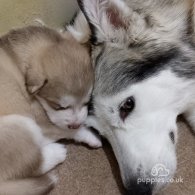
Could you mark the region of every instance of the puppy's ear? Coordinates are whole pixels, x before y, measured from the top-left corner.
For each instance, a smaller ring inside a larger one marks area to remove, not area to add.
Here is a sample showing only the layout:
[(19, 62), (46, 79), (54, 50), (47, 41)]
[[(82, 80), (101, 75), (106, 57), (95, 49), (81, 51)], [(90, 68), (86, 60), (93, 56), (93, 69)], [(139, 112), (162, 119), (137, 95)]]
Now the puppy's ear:
[(70, 33), (78, 42), (83, 43), (87, 43), (89, 40), (91, 35), (91, 31), (88, 23), (84, 15), (80, 10), (74, 17), (71, 23), (66, 28)]
[(46, 85), (48, 81), (42, 68), (40, 63), (36, 60), (32, 60), (32, 61), (29, 66), (26, 73), (26, 83), (27, 91), (31, 94), (36, 94)]
[[(97, 44), (106, 41), (111, 40), (116, 38), (117, 34), (121, 35), (121, 32), (127, 29), (128, 25), (127, 21), (125, 20), (126, 16), (130, 13), (130, 10), (123, 0), (78, 0), (78, 3), (88, 22), (92, 33), (92, 43)], [(117, 33), (116, 30), (123, 30), (119, 33)]]

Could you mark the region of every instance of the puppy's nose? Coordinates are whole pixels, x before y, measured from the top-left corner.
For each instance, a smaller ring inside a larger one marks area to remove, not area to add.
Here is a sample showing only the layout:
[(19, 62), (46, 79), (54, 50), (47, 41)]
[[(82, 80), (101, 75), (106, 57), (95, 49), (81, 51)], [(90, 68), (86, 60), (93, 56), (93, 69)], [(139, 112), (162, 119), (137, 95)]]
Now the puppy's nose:
[(147, 183), (140, 183), (138, 184), (134, 182), (132, 182), (128, 188), (126, 194), (124, 195), (152, 195), (152, 188), (153, 188), (151, 184)]
[(80, 124), (75, 124), (77, 123), (68, 125), (68, 128), (71, 129), (77, 129), (82, 125)]

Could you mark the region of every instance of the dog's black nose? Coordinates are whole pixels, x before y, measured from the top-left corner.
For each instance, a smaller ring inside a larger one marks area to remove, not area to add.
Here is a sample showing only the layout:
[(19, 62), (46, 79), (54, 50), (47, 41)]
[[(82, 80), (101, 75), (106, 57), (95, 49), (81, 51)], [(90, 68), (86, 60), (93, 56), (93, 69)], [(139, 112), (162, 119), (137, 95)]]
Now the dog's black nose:
[(152, 192), (153, 188), (151, 184), (147, 183), (137, 183), (137, 181), (135, 182), (136, 181), (131, 182), (133, 181), (129, 182), (127, 189), (127, 191), (125, 195), (152, 195)]

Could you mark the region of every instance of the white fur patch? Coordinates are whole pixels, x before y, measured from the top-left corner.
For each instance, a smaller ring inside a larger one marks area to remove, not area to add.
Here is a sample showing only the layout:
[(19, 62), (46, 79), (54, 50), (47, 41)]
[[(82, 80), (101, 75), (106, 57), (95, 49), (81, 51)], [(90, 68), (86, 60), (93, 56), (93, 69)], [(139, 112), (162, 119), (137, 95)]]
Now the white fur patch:
[(79, 129), (75, 130), (66, 130), (65, 133), (65, 137), (68, 139), (74, 139), (75, 141), (85, 143), (94, 148), (98, 148), (102, 146), (101, 140), (100, 137), (93, 133), (91, 130), (84, 126), (80, 127)]
[(103, 146), (102, 145), (100, 138), (94, 134), (91, 130), (85, 127), (80, 128), (78, 131), (75, 132), (74, 139), (79, 142), (87, 143), (90, 146), (94, 148), (98, 148)]
[(65, 147), (63, 145), (56, 143), (52, 143), (47, 145), (42, 148), (42, 152), (43, 162), (41, 167), (41, 171), (43, 174), (46, 173), (65, 160), (67, 151)]
[(111, 0), (111, 2), (115, 4), (118, 8), (119, 9), (121, 9), (119, 10), (123, 12), (123, 14), (128, 15), (130, 13), (130, 9), (129, 8), (124, 1), (120, 0)]
[[(178, 77), (169, 70), (166, 70), (141, 82), (135, 83), (116, 95), (108, 97), (95, 97), (94, 101), (96, 120), (96, 122), (94, 117), (87, 120), (87, 123), (94, 125), (94, 127), (100, 127), (99, 132), (109, 140), (112, 146), (118, 160), (124, 182), (130, 178), (126, 178), (127, 172), (130, 172), (135, 175), (139, 174), (137, 171), (141, 168), (141, 173), (143, 178), (147, 176), (152, 177), (150, 174), (153, 167), (157, 164), (163, 164), (169, 171), (169, 175), (165, 179), (166, 181), (170, 179), (175, 172), (177, 163), (176, 162), (175, 144), (172, 143), (170, 136), (170, 132), (173, 132), (175, 137), (175, 143), (177, 142), (177, 128), (176, 119), (178, 115), (188, 110), (191, 105), (195, 105), (194, 81), (186, 80)], [(120, 118), (119, 107), (128, 97), (134, 97), (135, 101), (135, 108), (124, 121)], [(159, 183), (157, 187), (163, 185), (163, 183)]]
[(80, 11), (77, 16), (75, 20), (73, 25), (71, 25), (67, 26), (67, 29), (78, 42), (82, 43), (86, 43), (90, 38), (90, 34), (91, 34), (89, 26), (87, 21), (82, 12)]

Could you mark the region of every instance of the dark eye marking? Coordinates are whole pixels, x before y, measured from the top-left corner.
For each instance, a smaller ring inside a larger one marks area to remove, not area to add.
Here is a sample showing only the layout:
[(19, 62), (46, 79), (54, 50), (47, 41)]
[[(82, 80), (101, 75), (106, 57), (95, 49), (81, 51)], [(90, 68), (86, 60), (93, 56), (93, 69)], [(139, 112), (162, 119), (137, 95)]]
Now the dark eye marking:
[(173, 144), (175, 144), (175, 136), (173, 131), (172, 130), (169, 134), (169, 136)]
[(120, 118), (124, 121), (128, 115), (132, 112), (135, 106), (135, 101), (134, 97), (130, 97), (128, 98), (123, 102), (121, 104), (119, 110)]

